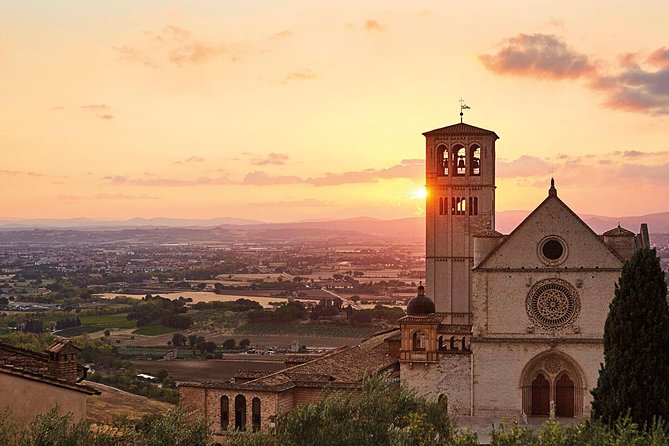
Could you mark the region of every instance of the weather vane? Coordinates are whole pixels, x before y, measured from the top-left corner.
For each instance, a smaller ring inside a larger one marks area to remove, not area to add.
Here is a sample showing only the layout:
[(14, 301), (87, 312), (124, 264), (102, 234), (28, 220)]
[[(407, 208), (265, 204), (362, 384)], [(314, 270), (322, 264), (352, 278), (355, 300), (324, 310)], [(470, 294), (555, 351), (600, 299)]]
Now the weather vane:
[(460, 112), (461, 124), (463, 121), (463, 110), (468, 109), (470, 109), (470, 107), (463, 102), (465, 101), (461, 98), (459, 102), (460, 102)]

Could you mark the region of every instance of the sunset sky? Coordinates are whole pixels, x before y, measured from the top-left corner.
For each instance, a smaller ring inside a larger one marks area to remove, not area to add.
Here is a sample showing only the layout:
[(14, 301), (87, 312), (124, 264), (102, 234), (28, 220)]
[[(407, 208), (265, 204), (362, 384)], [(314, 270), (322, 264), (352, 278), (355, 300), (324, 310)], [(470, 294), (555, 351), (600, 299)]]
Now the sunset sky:
[(669, 9), (665, 0), (629, 1), (319, 1), (309, 0), (65, 1), (0, 1), (0, 218), (97, 218), (168, 217), (201, 218), (231, 216), (272, 222), (362, 216), (396, 218), (423, 215), (423, 202), (412, 195), (424, 182), (424, 132), (458, 122), (460, 97), (470, 106), (464, 122), (495, 131), (501, 137), (497, 144), (497, 210), (531, 210), (544, 198), (552, 175), (561, 196), (576, 212), (614, 216), (637, 215), (669, 210)]

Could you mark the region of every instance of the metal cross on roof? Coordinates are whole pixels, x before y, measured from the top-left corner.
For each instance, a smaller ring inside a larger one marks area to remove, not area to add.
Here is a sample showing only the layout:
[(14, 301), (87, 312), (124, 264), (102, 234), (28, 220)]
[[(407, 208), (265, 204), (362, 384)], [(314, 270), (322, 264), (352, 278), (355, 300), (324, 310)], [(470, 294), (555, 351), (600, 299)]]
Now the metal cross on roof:
[(468, 109), (470, 109), (470, 107), (464, 103), (464, 101), (462, 98), (459, 100), (460, 104), (460, 112), (461, 124), (463, 121), (463, 110)]

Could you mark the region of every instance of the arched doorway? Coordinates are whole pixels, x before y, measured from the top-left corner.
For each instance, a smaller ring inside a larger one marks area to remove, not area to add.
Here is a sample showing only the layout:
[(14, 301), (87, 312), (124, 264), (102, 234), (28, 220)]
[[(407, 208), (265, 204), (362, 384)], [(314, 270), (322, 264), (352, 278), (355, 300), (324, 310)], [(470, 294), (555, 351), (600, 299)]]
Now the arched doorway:
[(555, 417), (582, 417), (584, 413), (584, 398), (587, 393), (588, 386), (581, 368), (572, 358), (562, 351), (555, 349), (550, 349), (538, 354), (528, 361), (521, 374), (519, 383), (522, 401), (521, 412), (529, 416), (536, 416), (545, 417), (550, 415), (551, 400), (555, 405)]
[(543, 374), (540, 372), (532, 382), (532, 394), (531, 401), (532, 399), (531, 414), (533, 416), (545, 416), (549, 415), (550, 405), (550, 386), (549, 382)]
[(555, 394), (556, 416), (559, 417), (574, 417), (574, 384), (567, 374), (563, 372), (555, 382)]

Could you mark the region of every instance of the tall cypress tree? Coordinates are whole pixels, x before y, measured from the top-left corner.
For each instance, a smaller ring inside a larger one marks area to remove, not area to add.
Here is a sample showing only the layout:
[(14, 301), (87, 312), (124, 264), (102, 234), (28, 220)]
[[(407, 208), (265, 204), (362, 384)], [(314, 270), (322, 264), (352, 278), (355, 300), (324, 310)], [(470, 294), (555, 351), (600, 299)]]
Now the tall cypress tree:
[(616, 285), (615, 294), (610, 306), (604, 332), (604, 363), (601, 367), (597, 386), (593, 391), (593, 416), (610, 423), (629, 413), (633, 420), (643, 426), (650, 426), (655, 417), (669, 422), (669, 307), (667, 301), (667, 285), (655, 250), (639, 249), (623, 266), (621, 277)]

